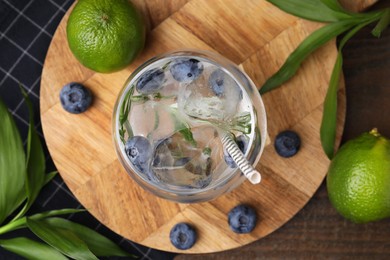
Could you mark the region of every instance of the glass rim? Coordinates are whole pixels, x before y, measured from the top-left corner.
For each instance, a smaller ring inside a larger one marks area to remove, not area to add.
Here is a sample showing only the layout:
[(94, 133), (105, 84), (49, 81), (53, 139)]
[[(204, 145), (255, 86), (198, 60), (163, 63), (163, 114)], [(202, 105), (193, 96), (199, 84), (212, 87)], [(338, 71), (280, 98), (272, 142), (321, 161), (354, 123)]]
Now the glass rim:
[[(156, 183), (147, 179), (144, 174), (138, 172), (128, 158), (124, 150), (124, 146), (121, 142), (119, 134), (119, 121), (120, 109), (124, 101), (126, 95), (134, 86), (133, 82), (146, 70), (153, 64), (158, 61), (165, 58), (169, 59), (173, 57), (199, 57), (221, 68), (233, 78), (243, 91), (245, 91), (252, 105), (255, 103), (253, 99), (257, 99), (258, 107), (253, 109), (255, 118), (255, 126), (251, 128), (254, 132), (261, 120), (261, 129), (259, 129), (260, 149), (254, 157), (254, 161), (250, 164), (256, 166), (263, 152), (265, 145), (265, 141), (267, 134), (267, 121), (265, 107), (261, 97), (255, 85), (248, 75), (237, 65), (220, 54), (211, 51), (190, 49), (180, 49), (157, 55), (149, 59), (143, 63), (134, 70), (127, 79), (118, 95), (114, 108), (113, 123), (113, 139), (116, 152), (122, 165), (131, 177), (136, 176), (135, 181), (145, 189), (144, 183), (148, 190), (157, 195), (164, 198), (161, 194), (157, 194), (150, 186), (155, 189), (164, 193), (169, 193), (175, 196), (190, 196), (208, 192), (226, 185), (239, 175), (242, 175), (236, 181), (239, 185), (246, 179), (237, 167), (229, 169), (229, 172), (207, 187), (200, 188), (174, 189), (175, 185), (171, 185), (163, 183)], [(244, 76), (247, 84), (244, 84), (240, 78), (226, 66), (226, 64), (235, 69)], [(253, 147), (254, 138), (250, 138), (248, 148), (244, 154), (246, 158)], [(250, 88), (251, 94), (249, 94), (247, 88)], [(132, 174), (128, 172), (128, 167), (132, 172)], [(258, 115), (256, 112), (262, 112)]]

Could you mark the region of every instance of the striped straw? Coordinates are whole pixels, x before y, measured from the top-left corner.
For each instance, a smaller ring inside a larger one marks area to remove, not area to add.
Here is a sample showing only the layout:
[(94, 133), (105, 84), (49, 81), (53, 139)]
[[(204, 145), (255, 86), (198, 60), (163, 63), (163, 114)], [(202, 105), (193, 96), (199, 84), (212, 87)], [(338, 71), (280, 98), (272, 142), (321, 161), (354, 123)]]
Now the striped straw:
[(233, 160), (246, 177), (252, 184), (256, 184), (260, 183), (261, 179), (261, 176), (259, 172), (255, 169), (252, 166), (245, 157), (230, 134), (226, 133), (222, 138), (222, 143), (227, 152), (229, 153)]

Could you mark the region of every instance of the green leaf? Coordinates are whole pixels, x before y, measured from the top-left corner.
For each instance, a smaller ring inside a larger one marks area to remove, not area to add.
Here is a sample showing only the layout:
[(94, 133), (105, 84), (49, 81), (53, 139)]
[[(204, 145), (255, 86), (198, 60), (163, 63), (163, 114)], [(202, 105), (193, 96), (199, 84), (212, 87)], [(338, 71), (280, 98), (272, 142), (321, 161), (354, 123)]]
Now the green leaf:
[(342, 65), (343, 59), (340, 51), (337, 56), (336, 62), (332, 72), (332, 74), (327, 92), (324, 103), (323, 115), (321, 124), (320, 133), (322, 147), (329, 159), (333, 158), (334, 149), (334, 145), (336, 133), (337, 113), (337, 92), (341, 73), (342, 69)]
[[(125, 134), (125, 132), (128, 128), (131, 132), (131, 128), (129, 127), (125, 129), (125, 127), (124, 126), (127, 121), (131, 106), (131, 96), (133, 95), (135, 87), (133, 85), (125, 95), (124, 98), (122, 105), (120, 109), (119, 120), (120, 128), (119, 130), (120, 138), (123, 144), (126, 142), (124, 138)], [(131, 133), (127, 133), (130, 135), (132, 135), (132, 131)]]
[(311, 0), (266, 0), (286, 12), (295, 16), (309, 20), (320, 22), (335, 22), (354, 17), (351, 14), (330, 8), (330, 6), (334, 6), (331, 1)]
[(148, 95), (142, 94), (140, 95), (130, 96), (130, 101), (132, 102), (143, 103), (151, 99), (150, 98)]
[(336, 137), (337, 115), (337, 93), (340, 80), (340, 76), (342, 69), (343, 58), (342, 55), (342, 50), (348, 40), (354, 35), (362, 28), (373, 21), (369, 21), (356, 26), (345, 35), (340, 42), (339, 49), (337, 57), (332, 73), (324, 103), (324, 107), (320, 131), (320, 137), (322, 146), (324, 151), (330, 160), (333, 158), (334, 152), (334, 146)]
[(29, 112), (29, 128), (27, 146), (27, 176), (26, 181), (27, 201), (26, 205), (20, 214), (23, 215), (28, 210), (35, 200), (39, 193), (44, 183), (45, 179), (45, 158), (42, 146), (38, 135), (35, 129), (34, 114), (32, 104), (27, 94), (21, 86), (21, 90), (28, 108)]
[(185, 128), (180, 129), (179, 132), (187, 142), (189, 142), (192, 146), (196, 147), (197, 146), (197, 142), (196, 142), (190, 129), (188, 125), (186, 126), (185, 127)]
[(301, 43), (290, 55), (282, 66), (274, 75), (270, 77), (260, 89), (260, 93), (263, 94), (269, 91), (278, 87), (295, 75), (301, 64), (310, 54), (333, 38), (351, 28), (358, 23), (358, 20), (347, 20), (349, 21), (334, 22), (336, 23), (329, 24), (315, 31), (305, 39)]
[(153, 131), (157, 129), (159, 125), (160, 121), (159, 113), (158, 112), (156, 108), (154, 111), (155, 117)]
[(54, 216), (71, 214), (76, 213), (84, 212), (87, 210), (83, 209), (76, 209), (68, 208), (70, 209), (65, 209), (53, 210), (35, 214), (31, 216), (27, 217), (34, 220), (36, 220), (43, 219), (48, 217), (52, 217)]
[(72, 258), (77, 259), (81, 259), (85, 260), (94, 259), (94, 260), (98, 259), (89, 249), (85, 242), (80, 239), (75, 233), (65, 229), (61, 228), (54, 227), (50, 225), (44, 220), (34, 220), (30, 218), (27, 218), (26, 222), (29, 229), (36, 235), (45, 242), (65, 255)]
[[(31, 219), (36, 220), (43, 219), (45, 218), (54, 216), (71, 214), (76, 213), (83, 212), (86, 210), (82, 209), (62, 209), (58, 210), (53, 210), (41, 213), (36, 214), (28, 217)], [(7, 232), (26, 227), (26, 221), (27, 217), (23, 217), (13, 221), (4, 226), (0, 227), (0, 235), (3, 234), (7, 233)]]
[(24, 187), (26, 172), (25, 155), (22, 142), (18, 130), (12, 117), (2, 100), (0, 98), (0, 179), (0, 225), (4, 220), (5, 218), (17, 208), (24, 199)]
[(205, 147), (202, 152), (204, 155), (211, 156), (212, 149), (209, 147)]
[(50, 182), (58, 173), (58, 171), (54, 171), (49, 173), (48, 173), (45, 175), (45, 179), (43, 185), (43, 186)]
[(341, 5), (338, 0), (320, 0), (321, 2), (329, 8), (335, 11), (340, 12), (347, 13), (349, 12), (345, 10)]
[(49, 224), (52, 227), (59, 228), (63, 228), (73, 232), (81, 239), (86, 243), (88, 247), (95, 255), (100, 256), (129, 256), (136, 257), (128, 253), (123, 250), (109, 239), (103, 236), (97, 232), (89, 228), (62, 218), (50, 218), (45, 220), (45, 223)]
[(134, 87), (132, 87), (126, 94), (125, 96), (120, 110), (119, 121), (121, 125), (127, 120), (130, 106), (130, 98), (132, 95), (134, 91)]
[(178, 113), (176, 108), (174, 108), (170, 107), (169, 110), (172, 120), (173, 118), (174, 123), (175, 131), (179, 132), (187, 142), (189, 142), (192, 146), (196, 147), (197, 145), (197, 143), (193, 136), (192, 131), (191, 133), (190, 127), (181, 117), (180, 119), (179, 113)]
[(0, 240), (0, 246), (9, 251), (19, 255), (27, 259), (34, 260), (50, 259), (61, 260), (65, 260), (69, 259), (55, 249), (50, 246), (24, 237), (19, 238), (15, 238), (6, 240)]
[(246, 113), (242, 113), (232, 119), (229, 127), (232, 131), (233, 130), (239, 131), (245, 134), (250, 134), (252, 129), (251, 128), (251, 117), (250, 113), (244, 112)]
[(173, 61), (171, 61), (167, 62), (167, 63), (163, 65), (161, 69), (165, 71), (169, 68), (169, 64)]
[(372, 35), (379, 38), (381, 35), (382, 31), (386, 29), (389, 26), (390, 22), (390, 8), (386, 8), (384, 11), (384, 12), (377, 25), (376, 25), (372, 31)]

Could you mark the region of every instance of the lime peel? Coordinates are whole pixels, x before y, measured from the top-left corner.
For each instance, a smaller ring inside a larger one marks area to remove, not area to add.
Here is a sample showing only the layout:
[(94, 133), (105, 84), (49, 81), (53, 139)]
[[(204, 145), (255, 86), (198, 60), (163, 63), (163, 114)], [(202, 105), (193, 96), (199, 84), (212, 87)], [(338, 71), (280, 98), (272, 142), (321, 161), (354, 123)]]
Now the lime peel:
[(341, 215), (347, 219), (357, 223), (365, 223), (379, 220), (390, 217), (390, 140), (380, 134), (377, 129), (373, 130), (345, 143), (332, 160), (328, 171), (327, 180), (327, 188), (330, 201), (335, 208)]
[(136, 8), (130, 1), (124, 0), (109, 1), (103, 0), (78, 0), (69, 17), (66, 28), (68, 44), (70, 49), (78, 61), (86, 67), (97, 72), (109, 73), (123, 69), (133, 61), (143, 49), (145, 43), (146, 31), (145, 21)]

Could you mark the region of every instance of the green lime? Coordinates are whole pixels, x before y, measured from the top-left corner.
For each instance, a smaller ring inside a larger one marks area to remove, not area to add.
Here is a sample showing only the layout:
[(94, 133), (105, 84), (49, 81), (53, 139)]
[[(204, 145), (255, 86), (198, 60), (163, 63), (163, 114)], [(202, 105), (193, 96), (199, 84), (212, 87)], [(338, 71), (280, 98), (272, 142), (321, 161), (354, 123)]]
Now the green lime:
[(67, 37), (70, 49), (77, 59), (85, 66), (97, 72), (111, 72), (119, 70), (123, 68), (132, 62), (143, 48), (145, 41), (145, 25), (143, 19), (132, 4), (127, 0), (117, 0), (113, 1), (105, 0), (79, 0), (70, 14), (67, 26)]
[(327, 188), (330, 201), (335, 208), (343, 217), (357, 223), (363, 223), (375, 221), (390, 217), (390, 140), (380, 135), (375, 128), (371, 132), (363, 134), (355, 139), (351, 140), (342, 146), (333, 159), (330, 165), (327, 177)]

